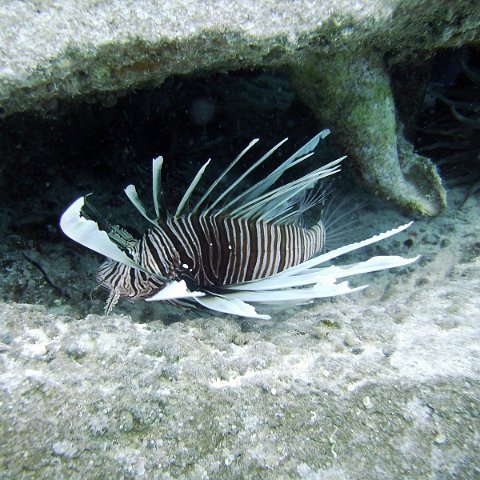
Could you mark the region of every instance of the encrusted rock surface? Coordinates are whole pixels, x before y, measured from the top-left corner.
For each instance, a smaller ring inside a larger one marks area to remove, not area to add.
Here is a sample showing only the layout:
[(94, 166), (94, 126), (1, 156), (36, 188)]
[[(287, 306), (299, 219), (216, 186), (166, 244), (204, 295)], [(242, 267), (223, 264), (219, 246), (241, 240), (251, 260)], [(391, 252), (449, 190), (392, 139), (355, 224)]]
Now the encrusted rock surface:
[[(0, 11), (1, 79), (0, 100), (5, 113), (26, 109), (42, 107), (41, 102), (100, 92), (114, 92), (152, 82), (158, 85), (169, 75), (195, 73), (203, 70), (235, 69), (253, 66), (278, 66), (295, 62), (301, 49), (309, 44), (308, 35), (318, 29), (335, 30), (341, 38), (351, 31), (351, 22), (364, 22), (370, 24), (391, 14), (391, 5), (378, 0), (366, 2), (338, 2), (334, 8), (328, 2), (266, 2), (204, 1), (192, 2), (167, 1), (159, 3), (146, 0), (126, 3), (120, 0), (94, 2), (85, 1), (28, 2), (3, 4)], [(344, 20), (329, 28), (328, 23), (340, 15)]]
[(440, 177), (431, 161), (413, 152), (413, 146), (404, 139), (402, 130), (398, 123), (394, 101), (389, 78), (382, 61), (376, 54), (358, 58), (354, 51), (348, 54), (338, 54), (328, 59), (310, 59), (303, 68), (296, 72), (296, 83), (300, 94), (322, 122), (331, 126), (340, 139), (348, 154), (354, 158), (359, 169), (364, 183), (375, 192), (409, 210), (427, 215), (436, 215), (446, 204), (446, 196)]

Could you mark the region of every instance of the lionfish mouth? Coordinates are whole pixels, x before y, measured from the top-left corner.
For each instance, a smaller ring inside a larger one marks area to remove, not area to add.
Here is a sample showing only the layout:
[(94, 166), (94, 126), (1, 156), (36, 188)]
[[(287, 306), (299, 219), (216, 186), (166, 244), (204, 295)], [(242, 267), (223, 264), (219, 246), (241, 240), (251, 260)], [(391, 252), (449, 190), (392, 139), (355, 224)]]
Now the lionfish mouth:
[(60, 227), (67, 236), (84, 246), (107, 257), (97, 274), (100, 284), (111, 291), (105, 309), (108, 314), (121, 296), (133, 300), (140, 298), (150, 301), (166, 301), (189, 306), (201, 306), (214, 311), (247, 317), (269, 319), (268, 315), (258, 313), (253, 304), (270, 305), (304, 303), (315, 299), (345, 294), (364, 289), (367, 285), (351, 288), (347, 281), (337, 281), (355, 275), (411, 264), (418, 259), (398, 256), (375, 256), (363, 262), (339, 266), (333, 265), (320, 267), (324, 263), (348, 253), (392, 236), (408, 228), (412, 222), (362, 241), (324, 252), (326, 231), (321, 220), (311, 228), (304, 228), (301, 221), (304, 212), (316, 204), (320, 197), (316, 187), (319, 181), (338, 172), (345, 156), (287, 183), (276, 186), (279, 179), (287, 170), (309, 158), (320, 141), (330, 133), (324, 129), (263, 179), (248, 187), (245, 179), (288, 139), (285, 139), (266, 153), (227, 188), (221, 186), (231, 168), (259, 141), (254, 139), (214, 181), (194, 206), (185, 211), (210, 160), (202, 166), (187, 189), (174, 213), (162, 212), (160, 206), (162, 156), (153, 160), (153, 190), (154, 216), (149, 216), (133, 185), (127, 187), (124, 192), (139, 212), (152, 225), (141, 239), (135, 239), (118, 226), (111, 227), (109, 231), (101, 230), (98, 224), (81, 213), (86, 197), (80, 197), (69, 206), (60, 219)]

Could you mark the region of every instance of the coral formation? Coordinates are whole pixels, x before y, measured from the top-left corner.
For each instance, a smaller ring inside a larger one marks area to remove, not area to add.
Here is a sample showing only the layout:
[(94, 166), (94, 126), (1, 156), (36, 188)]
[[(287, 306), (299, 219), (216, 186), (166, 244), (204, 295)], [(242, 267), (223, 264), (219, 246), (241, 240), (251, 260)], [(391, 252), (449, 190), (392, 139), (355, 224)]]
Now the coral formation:
[(390, 85), (389, 77), (379, 58), (373, 55), (356, 58), (350, 54), (338, 54), (331, 57), (320, 59), (313, 55), (298, 69), (293, 72), (294, 81), (300, 95), (313, 110), (321, 122), (332, 126), (334, 133), (356, 163), (365, 184), (373, 191), (409, 210), (426, 215), (435, 215), (446, 205), (446, 195), (440, 177), (430, 160), (415, 153), (412, 146), (403, 138), (402, 129), (397, 120), (394, 100)]

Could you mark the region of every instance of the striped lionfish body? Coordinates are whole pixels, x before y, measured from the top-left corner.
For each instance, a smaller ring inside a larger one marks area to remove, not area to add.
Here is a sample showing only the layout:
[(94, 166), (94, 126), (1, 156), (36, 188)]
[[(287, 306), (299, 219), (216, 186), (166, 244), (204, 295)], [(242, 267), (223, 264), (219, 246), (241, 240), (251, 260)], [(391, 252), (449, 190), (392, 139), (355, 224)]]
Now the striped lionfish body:
[(284, 225), (244, 219), (221, 218), (214, 216), (201, 216), (187, 215), (179, 217), (171, 217), (164, 223), (148, 231), (139, 242), (135, 253), (140, 265), (153, 274), (149, 279), (143, 271), (131, 269), (127, 276), (126, 267), (119, 263), (108, 260), (100, 267), (97, 277), (101, 284), (111, 290), (122, 289), (133, 299), (151, 296), (153, 290), (160, 288), (155, 278), (161, 277), (176, 280), (184, 280), (190, 288), (211, 287), (238, 284), (271, 276), (308, 259), (323, 248), (325, 241), (325, 230), (321, 222), (310, 229), (306, 229), (298, 225)]
[(406, 228), (409, 224), (360, 242), (321, 254), (325, 246), (326, 232), (322, 221), (307, 229), (301, 225), (302, 214), (318, 202), (319, 196), (315, 189), (319, 180), (339, 171), (340, 158), (298, 179), (274, 188), (275, 184), (286, 170), (311, 156), (314, 148), (329, 132), (322, 131), (265, 178), (247, 188), (242, 188), (244, 178), (274, 152), (286, 139), (270, 150), (216, 198), (212, 193), (228, 172), (257, 141), (253, 140), (214, 182), (188, 214), (183, 211), (209, 162), (200, 169), (187, 190), (174, 214), (161, 215), (158, 199), (163, 158), (159, 157), (153, 161), (153, 195), (156, 218), (149, 217), (133, 186), (126, 187), (125, 192), (137, 209), (153, 226), (139, 239), (134, 239), (118, 226), (107, 232), (100, 230), (97, 224), (81, 215), (85, 197), (76, 200), (64, 213), (60, 223), (64, 232), (74, 240), (108, 257), (99, 269), (97, 276), (99, 283), (111, 292), (106, 307), (107, 314), (122, 296), (131, 300), (143, 298), (149, 301), (171, 301), (182, 304), (199, 305), (217, 311), (251, 317), (270, 318), (259, 314), (251, 304), (299, 303), (318, 298), (351, 292), (365, 287), (350, 288), (347, 282), (336, 283), (337, 278), (409, 264), (416, 260), (399, 257), (375, 257), (365, 262), (341, 267), (317, 267), (322, 263), (348, 252), (390, 236)]

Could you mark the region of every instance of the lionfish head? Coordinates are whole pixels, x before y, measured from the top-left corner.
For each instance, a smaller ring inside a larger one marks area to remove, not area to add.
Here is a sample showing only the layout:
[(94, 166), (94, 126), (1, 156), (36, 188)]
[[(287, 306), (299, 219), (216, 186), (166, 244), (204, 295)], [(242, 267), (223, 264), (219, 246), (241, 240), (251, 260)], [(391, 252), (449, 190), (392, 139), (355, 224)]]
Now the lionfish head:
[(119, 298), (125, 298), (131, 301), (142, 298), (147, 298), (155, 294), (165, 287), (165, 283), (155, 277), (135, 268), (110, 259), (106, 259), (99, 268), (97, 274), (97, 278), (98, 286), (109, 290), (110, 294), (109, 298), (105, 307), (107, 313), (115, 306)]

